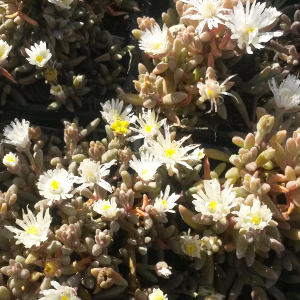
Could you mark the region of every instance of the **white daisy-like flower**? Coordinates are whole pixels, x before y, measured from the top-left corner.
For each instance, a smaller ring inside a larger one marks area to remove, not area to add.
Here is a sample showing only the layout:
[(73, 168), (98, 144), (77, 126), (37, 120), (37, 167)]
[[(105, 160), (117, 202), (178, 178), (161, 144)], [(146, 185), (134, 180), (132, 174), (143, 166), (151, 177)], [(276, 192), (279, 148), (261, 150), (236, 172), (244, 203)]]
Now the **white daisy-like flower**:
[(19, 159), (16, 155), (11, 152), (8, 153), (10, 154), (6, 154), (3, 159), (3, 163), (5, 166), (10, 168), (14, 168), (20, 164), (20, 160)]
[(170, 192), (170, 186), (168, 185), (165, 190), (165, 193), (161, 192), (159, 197), (155, 198), (154, 207), (158, 213), (164, 213), (169, 212), (174, 213), (176, 212), (172, 209), (177, 205), (176, 201), (180, 198), (180, 195), (176, 195), (174, 192), (173, 194), (169, 196)]
[(28, 208), (28, 215), (23, 210), (23, 221), (16, 218), (16, 224), (20, 226), (24, 230), (21, 230), (13, 226), (4, 226), (9, 230), (15, 234), (14, 238), (16, 239), (16, 244), (23, 244), (26, 248), (30, 248), (33, 246), (39, 247), (41, 243), (46, 241), (48, 237), (47, 238), (47, 233), (49, 229), (51, 222), (52, 218), (49, 212), (49, 207), (45, 212), (42, 210), (35, 216), (32, 211)]
[(109, 200), (98, 200), (98, 201), (94, 203), (93, 208), (94, 211), (100, 214), (106, 219), (110, 220), (114, 220), (118, 218), (118, 212), (121, 210), (117, 208), (117, 204), (115, 199), (114, 197)]
[(79, 167), (78, 170), (81, 176), (80, 178), (77, 178), (76, 183), (80, 184), (82, 185), (77, 188), (72, 192), (74, 193), (88, 187), (94, 186), (96, 184), (106, 190), (110, 192), (112, 192), (112, 188), (110, 184), (106, 181), (102, 178), (104, 178), (109, 175), (110, 171), (110, 167), (116, 162), (116, 160), (112, 160), (112, 161), (108, 163), (100, 164), (100, 162), (95, 162), (89, 159), (86, 159), (81, 162)]
[(250, 9), (250, 2), (251, 1), (247, 0), (246, 7), (245, 9), (241, 0), (229, 13), (228, 20), (225, 25), (232, 31), (231, 39), (236, 39), (238, 43), (238, 47), (242, 49), (246, 48), (248, 54), (253, 54), (251, 46), (258, 49), (265, 48), (261, 43), (268, 42), (271, 38), (281, 36), (283, 32), (264, 32), (264, 29), (267, 29), (268, 26), (275, 22), (276, 18), (280, 16), (281, 12), (277, 11), (276, 8), (272, 7), (265, 8), (267, 3), (264, 1), (260, 3), (253, 2)]
[(191, 236), (190, 235), (190, 228), (187, 234), (184, 231), (184, 236), (181, 237), (181, 249), (183, 253), (191, 257), (200, 258), (201, 256), (201, 242), (199, 239), (199, 235)]
[(148, 139), (152, 139), (156, 136), (157, 132), (162, 125), (166, 122), (166, 118), (160, 121), (158, 121), (158, 114), (156, 115), (154, 110), (149, 109), (145, 114), (145, 112), (136, 119), (138, 125), (134, 123), (135, 127), (130, 127), (131, 130), (138, 133), (137, 135), (128, 138), (128, 140), (132, 142), (138, 139), (143, 138), (145, 139), (145, 143)]
[(221, 85), (215, 78), (214, 79), (215, 73), (211, 67), (209, 67), (206, 72), (206, 78), (205, 83), (199, 82), (198, 81), (197, 87), (199, 91), (200, 96), (199, 100), (201, 104), (202, 103), (207, 100), (211, 101), (211, 108), (209, 112), (213, 110), (217, 111), (217, 107), (219, 103), (219, 99), (224, 100), (222, 96), (223, 95), (231, 96), (232, 97), (237, 98), (232, 94), (228, 92), (227, 91), (228, 87), (226, 87), (226, 83), (232, 78), (237, 75), (234, 75), (230, 76), (224, 80)]
[(227, 20), (226, 12), (229, 10), (223, 7), (224, 1), (222, 0), (181, 0), (181, 2), (191, 5), (184, 13), (183, 19), (197, 20), (199, 23), (195, 31), (201, 34), (206, 24), (210, 30), (219, 26), (219, 24), (224, 24), (222, 20)]
[(155, 159), (154, 155), (147, 151), (145, 152), (141, 152), (140, 155), (140, 160), (137, 159), (135, 155), (132, 155), (132, 159), (133, 160), (129, 161), (129, 165), (132, 169), (136, 171), (138, 175), (143, 181), (148, 182), (154, 179), (154, 176), (157, 170), (162, 164), (161, 162)]
[(145, 51), (145, 53), (153, 57), (156, 57), (164, 55), (168, 53), (172, 47), (172, 46), (169, 41), (168, 36), (168, 29), (166, 25), (164, 24), (162, 30), (160, 27), (156, 22), (151, 28), (151, 31), (147, 29), (144, 31), (142, 31), (142, 35), (140, 40), (139, 42), (139, 46), (141, 50)]
[(176, 164), (180, 164), (190, 169), (193, 169), (188, 163), (189, 160), (194, 160), (199, 158), (194, 156), (186, 153), (200, 146), (198, 145), (190, 145), (183, 147), (182, 145), (190, 136), (183, 137), (180, 141), (171, 140), (171, 136), (169, 130), (169, 126), (165, 125), (164, 127), (165, 131), (165, 139), (159, 130), (157, 133), (157, 140), (149, 140), (146, 148), (152, 153), (160, 160), (164, 163), (169, 174), (171, 177), (174, 173), (178, 174), (178, 169), (176, 168)]
[(0, 65), (2, 65), (4, 61), (8, 56), (9, 53), (12, 48), (12, 46), (9, 46), (6, 41), (5, 41), (1, 39), (0, 40)]
[(271, 89), (274, 95), (274, 102), (276, 109), (277, 109), (284, 112), (294, 112), (300, 110), (300, 80), (296, 78), (296, 76), (289, 74), (286, 78), (286, 79), (282, 81), (279, 87), (278, 87), (274, 78), (272, 78), (269, 82), (270, 89)]
[(40, 41), (40, 43), (39, 44), (35, 43), (30, 49), (26, 48), (25, 49), (26, 52), (29, 57), (26, 59), (28, 60), (30, 64), (35, 65), (39, 67), (44, 67), (49, 60), (52, 56), (52, 55), (46, 45), (46, 42)]
[(154, 288), (152, 292), (152, 293), (149, 294), (149, 300), (168, 300), (168, 298), (167, 294), (164, 295), (162, 290), (158, 288)]
[(47, 172), (40, 176), (37, 185), (40, 195), (44, 196), (45, 198), (50, 200), (50, 203), (48, 202), (50, 206), (53, 200), (62, 200), (70, 198), (73, 196), (71, 192), (73, 185), (77, 178), (73, 174), (69, 174), (65, 169), (56, 169), (52, 170), (48, 170)]
[(205, 180), (203, 181), (205, 192), (205, 194), (202, 190), (198, 191), (199, 195), (193, 194), (194, 199), (192, 202), (195, 206), (195, 210), (203, 215), (208, 216), (212, 216), (214, 222), (220, 221), (230, 213), (232, 207), (238, 204), (234, 200), (236, 197), (236, 193), (232, 191), (233, 186), (226, 185), (222, 191), (221, 186), (217, 179), (213, 179), (211, 180)]
[(270, 222), (272, 219), (272, 213), (271, 211), (266, 205), (262, 204), (258, 198), (253, 199), (253, 204), (254, 205), (250, 206), (244, 204), (240, 204), (240, 208), (239, 211), (235, 211), (231, 213), (238, 215), (237, 216), (233, 218), (235, 219), (236, 223), (235, 227), (244, 229), (247, 231), (251, 230), (259, 231), (263, 230), (266, 226), (268, 226)]
[(111, 101), (107, 100), (104, 104), (100, 103), (103, 109), (103, 111), (101, 111), (102, 117), (111, 127), (112, 130), (117, 134), (122, 135), (126, 135), (128, 132), (128, 128), (130, 124), (130, 123), (134, 123), (136, 120), (136, 116), (131, 112), (133, 108), (131, 104), (127, 106), (126, 107), (123, 112), (123, 101), (119, 101), (119, 99), (114, 100), (113, 98)]
[(44, 297), (38, 299), (43, 300), (80, 300), (79, 296), (78, 298), (76, 289), (73, 288), (65, 285), (61, 285), (57, 282), (56, 281), (52, 281), (50, 282), (54, 289), (50, 289), (41, 291), (40, 292)]
[(70, 6), (71, 4), (74, 0), (48, 0), (49, 2), (54, 4), (57, 7), (61, 9), (69, 9), (72, 7)]
[(4, 129), (4, 134), (5, 138), (2, 142), (16, 146), (17, 151), (24, 151), (28, 149), (31, 143), (30, 143), (28, 131), (29, 129), (30, 122), (23, 119), (21, 124), (18, 119), (15, 119), (13, 123), (13, 120), (10, 125), (7, 125)]

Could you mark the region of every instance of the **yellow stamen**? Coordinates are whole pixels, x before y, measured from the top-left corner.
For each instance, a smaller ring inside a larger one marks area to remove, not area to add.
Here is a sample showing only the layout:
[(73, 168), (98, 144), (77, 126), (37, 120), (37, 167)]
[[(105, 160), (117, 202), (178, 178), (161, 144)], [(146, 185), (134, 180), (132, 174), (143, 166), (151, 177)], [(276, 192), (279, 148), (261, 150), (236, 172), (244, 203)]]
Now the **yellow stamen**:
[(163, 43), (155, 43), (152, 47), (152, 49), (158, 50), (159, 49), (163, 46)]
[(166, 149), (166, 155), (168, 158), (172, 158), (175, 152), (175, 150), (173, 149)]
[(107, 210), (107, 209), (111, 208), (111, 205), (105, 204), (103, 208), (103, 210)]
[[(61, 0), (62, 3), (65, 4), (66, 0)], [(66, 299), (61, 299), (64, 300)]]
[(253, 33), (255, 29), (253, 27), (249, 26), (246, 30), (247, 34), (249, 35), (250, 32)]
[(153, 126), (151, 125), (146, 125), (145, 130), (146, 128), (146, 131), (150, 133), (152, 130)]
[(214, 210), (216, 210), (217, 204), (217, 202), (215, 201), (210, 201), (209, 204), (210, 208)]
[(187, 248), (188, 255), (189, 254), (193, 254), (195, 251), (196, 250), (194, 245), (192, 244), (190, 244)]
[(55, 261), (48, 261), (45, 263), (44, 272), (50, 275), (55, 273), (59, 268), (59, 264)]
[(41, 63), (43, 59), (43, 56), (40, 55), (36, 55), (36, 61), (39, 63)]
[(1, 51), (0, 52), (0, 59), (1, 59), (4, 53)]
[(118, 134), (126, 134), (128, 129), (129, 123), (128, 121), (123, 121), (117, 120), (111, 125), (111, 129)]
[(252, 217), (252, 222), (256, 225), (258, 225), (260, 222), (260, 218), (256, 216), (257, 217)]
[(34, 226), (30, 226), (30, 227), (26, 229), (26, 232), (33, 235), (37, 235), (38, 231), (36, 227)]
[[(64, 294), (63, 294), (61, 298), (61, 300), (69, 300), (69, 297)], [(62, 0), (62, 1), (63, 1), (64, 0)]]
[(165, 208), (167, 205), (167, 201), (166, 200), (162, 200), (162, 204), (164, 205)]
[(58, 181), (54, 180), (53, 180), (51, 184), (51, 188), (52, 186), (53, 190), (57, 190), (60, 186), (60, 183)]
[(208, 97), (212, 99), (218, 98), (218, 96), (219, 96), (217, 92), (213, 90), (207, 90), (206, 92)]
[(148, 172), (147, 168), (146, 170), (145, 168), (141, 173), (144, 175)]
[(6, 160), (9, 162), (14, 162), (15, 160), (15, 159), (14, 155), (6, 155)]

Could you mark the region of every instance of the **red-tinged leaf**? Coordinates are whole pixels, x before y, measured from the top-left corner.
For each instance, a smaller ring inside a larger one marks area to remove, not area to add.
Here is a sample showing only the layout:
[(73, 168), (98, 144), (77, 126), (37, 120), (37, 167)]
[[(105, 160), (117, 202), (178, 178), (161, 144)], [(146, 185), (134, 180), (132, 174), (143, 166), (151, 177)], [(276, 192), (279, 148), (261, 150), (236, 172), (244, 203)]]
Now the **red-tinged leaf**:
[(1, 69), (2, 75), (6, 77), (7, 78), (12, 81), (12, 82), (17, 84), (16, 80), (12, 77), (12, 76), (6, 69), (2, 68)]

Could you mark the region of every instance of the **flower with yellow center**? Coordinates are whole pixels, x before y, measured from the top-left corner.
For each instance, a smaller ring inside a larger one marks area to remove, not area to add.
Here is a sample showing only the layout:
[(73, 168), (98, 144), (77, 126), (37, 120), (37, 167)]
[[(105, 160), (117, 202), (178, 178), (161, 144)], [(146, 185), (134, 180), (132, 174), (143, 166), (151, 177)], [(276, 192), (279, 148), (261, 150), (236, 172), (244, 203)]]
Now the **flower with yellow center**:
[(40, 43), (39, 44), (35, 43), (30, 49), (26, 48), (25, 47), (25, 51), (29, 57), (27, 59), (29, 62), (31, 64), (41, 68), (45, 66), (51, 57), (52, 55), (49, 50), (46, 46), (46, 42), (40, 41)]
[(256, 231), (262, 231), (265, 227), (269, 225), (272, 219), (272, 213), (270, 209), (266, 205), (262, 204), (258, 197), (253, 200), (253, 205), (251, 206), (243, 204), (240, 204), (240, 209), (237, 211), (231, 212), (237, 216), (234, 218), (236, 223), (235, 227), (239, 229), (244, 229), (247, 231), (253, 230)]
[(74, 0), (48, 0), (49, 2), (54, 4), (58, 10), (71, 9), (71, 6), (70, 6)]
[(12, 46), (9, 46), (6, 41), (5, 41), (1, 39), (0, 40), (0, 66), (4, 64), (5, 63), (5, 59), (9, 56), (8, 55), (12, 48)]
[(65, 169), (56, 169), (52, 170), (48, 170), (47, 172), (40, 176), (37, 184), (40, 194), (49, 200), (48, 205), (52, 205), (52, 202), (61, 201), (72, 197), (73, 196), (71, 192), (73, 185), (76, 180), (76, 178), (73, 174), (69, 174)]
[(50, 94), (52, 94), (55, 98), (57, 100), (62, 101), (67, 100), (65, 99), (69, 96), (65, 93), (66, 88), (59, 85), (52, 85), (50, 90)]
[(113, 98), (111, 101), (107, 100), (104, 104), (100, 103), (103, 109), (101, 112), (103, 120), (108, 123), (116, 135), (128, 135), (132, 132), (128, 128), (130, 124), (135, 122), (136, 120), (136, 116), (131, 112), (132, 110), (132, 105), (128, 105), (123, 111), (123, 101), (119, 101), (119, 99), (114, 100)]
[(181, 237), (181, 249), (184, 254), (190, 257), (199, 258), (201, 257), (201, 252), (200, 254), (201, 248), (201, 242), (199, 238), (199, 235), (191, 236), (190, 235), (190, 228), (187, 234), (184, 231), (184, 236)]
[(268, 30), (268, 26), (274, 23), (281, 14), (281, 12), (277, 11), (275, 7), (270, 7), (266, 8), (266, 1), (257, 4), (255, 0), (250, 7), (250, 0), (247, 0), (246, 4), (246, 8), (244, 8), (243, 2), (239, 0), (238, 4), (234, 6), (233, 11), (230, 11), (227, 20), (229, 21), (224, 24), (232, 31), (231, 39), (236, 39), (240, 49), (246, 48), (247, 53), (252, 54), (252, 47), (259, 49), (263, 48), (262, 42), (264, 43), (269, 41), (273, 37), (277, 37), (282, 35), (282, 32), (265, 32)]
[(144, 114), (140, 114), (136, 121), (138, 123), (133, 125), (136, 127), (130, 127), (131, 130), (137, 133), (138, 134), (127, 139), (130, 141), (134, 141), (138, 139), (144, 138), (145, 139), (145, 143), (147, 143), (147, 140), (152, 139), (156, 136), (158, 131), (161, 126), (165, 123), (166, 119), (159, 121), (158, 120), (159, 115), (158, 114), (156, 115), (154, 110), (147, 109), (149, 110), (145, 112), (142, 113)]
[(146, 182), (150, 182), (148, 181), (154, 180), (154, 174), (155, 176), (157, 170), (162, 164), (161, 162), (155, 159), (154, 155), (147, 151), (145, 152), (141, 152), (140, 155), (140, 160), (137, 159), (135, 155), (132, 155), (132, 159), (133, 160), (129, 161), (129, 165), (132, 169), (136, 171), (136, 172), (142, 181)]
[(224, 24), (222, 20), (226, 20), (227, 17), (226, 12), (229, 10), (223, 7), (224, 0), (180, 0), (184, 3), (189, 5), (187, 10), (184, 13), (182, 19), (184, 20), (186, 19), (194, 21), (199, 21), (199, 25), (195, 28), (197, 33), (201, 34), (204, 28), (207, 27), (210, 29), (217, 28), (220, 24)]
[(94, 211), (102, 215), (103, 218), (107, 220), (116, 220), (118, 217), (120, 209), (117, 208), (117, 204), (115, 198), (113, 198), (109, 200), (98, 200), (98, 201), (94, 203), (93, 208)]
[(204, 180), (203, 182), (205, 193), (203, 190), (199, 190), (198, 194), (193, 194), (194, 199), (196, 199), (191, 202), (195, 205), (195, 210), (205, 216), (211, 216), (214, 222), (221, 221), (222, 223), (226, 222), (226, 216), (231, 212), (231, 208), (237, 205), (235, 200), (236, 196), (236, 193), (232, 191), (233, 186), (225, 185), (223, 190), (217, 178), (212, 180)]
[(11, 169), (15, 169), (19, 164), (20, 166), (20, 161), (18, 157), (16, 156), (18, 155), (16, 155), (11, 152), (10, 153), (5, 155), (3, 159), (3, 164), (11, 170)]
[(164, 23), (162, 30), (160, 27), (156, 22), (151, 28), (151, 30), (146, 29), (145, 31), (142, 31), (142, 35), (139, 44), (140, 49), (145, 51), (145, 53), (153, 57), (160, 57), (165, 55), (171, 50), (172, 46), (173, 45), (169, 42), (168, 33), (168, 29)]
[(15, 234), (14, 237), (16, 240), (16, 244), (23, 244), (26, 248), (30, 248), (33, 246), (39, 247), (41, 243), (46, 241), (48, 237), (47, 236), (50, 225), (52, 219), (49, 212), (49, 207), (44, 214), (43, 210), (37, 213), (36, 217), (32, 211), (28, 209), (28, 214), (23, 213), (23, 220), (17, 219), (15, 223), (23, 229), (21, 230), (13, 226), (5, 226), (8, 230)]
[(168, 296), (163, 294), (163, 291), (158, 288), (154, 288), (152, 292), (152, 293), (149, 294), (149, 300), (168, 300)]
[(73, 288), (66, 285), (61, 285), (57, 282), (56, 281), (52, 281), (50, 282), (54, 289), (50, 289), (41, 291), (40, 294), (44, 296), (38, 299), (42, 300), (80, 300), (80, 299), (77, 295), (77, 288)]
[(182, 145), (190, 136), (183, 137), (181, 140), (177, 141), (171, 139), (170, 131), (168, 126), (164, 122), (165, 138), (160, 131), (157, 131), (157, 136), (156, 140), (152, 139), (148, 140), (146, 146), (145, 144), (147, 150), (155, 155), (156, 159), (160, 160), (166, 168), (170, 177), (175, 173), (179, 176), (177, 166), (178, 164), (182, 165), (189, 169), (192, 169), (191, 162), (195, 161), (199, 162), (199, 158), (192, 154), (188, 154), (189, 151), (195, 149), (199, 147), (199, 145), (190, 145), (183, 147)]
[(50, 277), (55, 276), (55, 275), (59, 269), (60, 268), (60, 264), (54, 259), (50, 258), (45, 262), (44, 267), (44, 272), (45, 276)]

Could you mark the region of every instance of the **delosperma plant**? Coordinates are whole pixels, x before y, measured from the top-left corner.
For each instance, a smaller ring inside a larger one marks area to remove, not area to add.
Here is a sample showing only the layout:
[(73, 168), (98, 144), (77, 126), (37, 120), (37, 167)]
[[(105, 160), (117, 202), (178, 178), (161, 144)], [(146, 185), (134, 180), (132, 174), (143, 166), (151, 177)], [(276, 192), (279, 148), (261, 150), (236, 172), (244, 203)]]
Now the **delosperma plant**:
[(122, 15), (131, 10), (138, 10), (135, 1), (92, 1), (74, 0), (14, 1), (6, 0), (0, 2), (0, 22), (1, 44), (0, 61), (2, 73), (1, 86), (1, 105), (5, 104), (10, 97), (20, 105), (24, 105), (28, 102), (21, 91), (21, 89), (30, 85), (46, 82), (45, 87), (51, 100), (42, 102), (52, 110), (57, 109), (64, 104), (69, 111), (74, 111), (74, 107), (82, 107), (82, 97), (93, 90), (102, 95), (113, 91), (125, 82), (127, 66), (118, 62), (134, 47), (124, 45), (124, 38), (112, 34), (104, 28), (105, 15)]
[[(177, 13), (171, 9), (162, 15), (163, 25), (148, 17), (138, 18), (139, 29), (133, 31), (142, 52), (142, 63), (138, 65), (139, 76), (133, 81), (137, 94), (125, 93), (119, 85), (123, 66), (114, 64), (132, 48), (115, 46), (113, 37), (96, 29), (104, 8), (116, 16), (116, 7), (138, 10), (134, 1), (101, 1), (51, 0), (40, 3), (1, 2), (3, 23), (1, 27), (0, 56), (3, 77), (12, 82), (34, 84), (39, 80), (46, 80), (53, 98), (52, 110), (63, 104), (72, 111), (71, 100), (80, 105), (80, 99), (89, 83), (102, 91), (117, 88), (119, 97), (105, 101), (99, 99), (99, 117), (82, 127), (78, 118), (62, 120), (61, 134), (33, 124), (23, 118), (15, 118), (4, 127), (0, 147), (0, 300), (98, 300), (117, 299), (142, 300), (203, 299), (207, 300), (234, 299), (299, 299), (300, 265), (300, 81), (294, 69), (298, 58), (292, 46), (283, 47), (279, 42), (291, 33), (297, 39), (298, 6), (292, 23), (289, 17), (291, 6), (283, 16), (277, 8), (253, 1), (189, 0), (175, 1)], [(200, 125), (206, 113), (207, 121), (215, 112), (225, 120), (227, 116), (226, 101), (232, 99), (246, 126), (231, 134), (233, 144), (231, 150), (198, 144), (185, 130)], [(237, 63), (262, 51), (275, 52), (276, 63), (264, 64), (257, 74), (245, 80), (232, 70)], [(76, 73), (76, 64), (86, 63), (88, 67), (92, 61), (81, 54), (93, 49), (98, 54), (105, 49), (97, 37), (106, 41), (112, 48), (96, 58), (91, 72)], [(19, 97), (16, 86), (5, 81), (2, 89)], [(249, 98), (252, 102), (251, 110), (246, 111)], [(110, 61), (113, 72), (104, 63)], [(35, 22), (46, 25), (37, 29)], [(94, 68), (101, 70), (100, 74), (93, 73)], [(27, 38), (22, 35), (33, 30)]]

